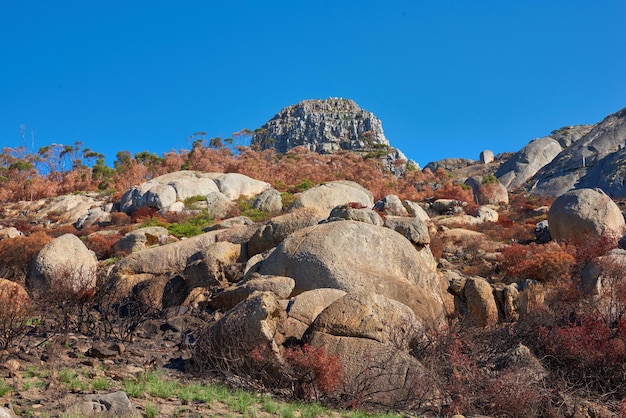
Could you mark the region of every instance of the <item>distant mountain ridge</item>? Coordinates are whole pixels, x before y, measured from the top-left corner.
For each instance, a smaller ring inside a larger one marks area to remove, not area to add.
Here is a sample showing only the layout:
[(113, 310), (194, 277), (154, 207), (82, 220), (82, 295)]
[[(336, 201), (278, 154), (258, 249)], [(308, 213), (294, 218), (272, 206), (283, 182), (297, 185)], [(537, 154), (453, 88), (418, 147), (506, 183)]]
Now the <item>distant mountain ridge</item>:
[(534, 175), (526, 185), (526, 189), (535, 195), (548, 196), (558, 196), (571, 189), (590, 188), (599, 187), (612, 197), (626, 197), (626, 108), (608, 116), (596, 125), (585, 135), (564, 149)]
[(298, 103), (284, 108), (260, 128), (256, 130), (251, 143), (263, 149), (274, 148), (279, 152), (284, 153), (290, 149), (299, 146), (303, 146), (313, 151), (321, 153), (330, 153), (340, 150), (346, 150), (359, 151), (368, 150), (378, 145), (386, 147), (390, 145), (383, 132), (381, 121), (370, 112), (362, 109), (352, 100), (340, 98), (331, 98), (322, 100), (305, 100)]
[[(508, 190), (520, 188), (536, 196), (558, 196), (571, 189), (600, 187), (611, 197), (626, 197), (626, 107), (596, 124), (567, 126), (556, 130), (544, 137), (534, 139), (518, 152), (501, 154), (488, 168)], [(284, 108), (254, 133), (251, 145), (261, 149), (275, 148), (280, 154), (300, 146), (319, 153), (328, 154), (344, 150), (367, 154), (381, 159), (386, 167), (396, 175), (401, 175), (406, 168), (408, 161), (401, 151), (392, 147), (384, 134), (381, 121), (372, 113), (359, 107), (353, 100), (341, 98), (329, 98), (321, 100), (304, 100)], [(459, 175), (472, 171), (471, 165), (481, 163), (455, 158), (447, 159), (427, 164), (432, 171), (439, 167), (453, 171), (459, 170)], [(398, 160), (402, 160), (405, 164), (398, 164)]]
[[(359, 107), (353, 100), (341, 98), (327, 98), (329, 99), (304, 100), (284, 108), (260, 128), (255, 131), (250, 145), (262, 149), (275, 148), (279, 153), (284, 153), (293, 148), (301, 146), (322, 154), (328, 154), (343, 150), (369, 154), (382, 160), (386, 167), (396, 174), (401, 174), (406, 166), (407, 159), (401, 151), (392, 147), (384, 134), (381, 121), (372, 113)], [(397, 164), (397, 160), (404, 160), (404, 164)]]

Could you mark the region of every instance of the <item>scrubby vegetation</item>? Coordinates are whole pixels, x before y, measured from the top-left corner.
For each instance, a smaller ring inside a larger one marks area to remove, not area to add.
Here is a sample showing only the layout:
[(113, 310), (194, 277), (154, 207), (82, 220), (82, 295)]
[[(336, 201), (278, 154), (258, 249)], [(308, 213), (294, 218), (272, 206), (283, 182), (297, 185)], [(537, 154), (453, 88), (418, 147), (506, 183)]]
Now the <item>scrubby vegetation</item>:
[[(430, 248), (440, 264), (470, 276), (480, 275), (501, 292), (505, 286), (520, 283), (542, 291), (542, 298), (529, 302), (517, 319), (502, 318), (498, 325), (478, 330), (466, 322), (467, 311), (460, 308), (449, 317), (445, 327), (409, 341), (410, 354), (425, 366), (419, 379), (408, 379), (391, 406), (399, 413), (432, 415), (483, 414), (494, 416), (574, 416), (572, 410), (579, 406), (570, 399), (586, 399), (588, 410), (599, 417), (603, 411), (626, 417), (626, 292), (624, 265), (607, 255), (618, 245), (616, 237), (604, 236), (571, 242), (536, 244), (533, 233), (536, 223), (546, 219), (546, 211), (538, 210), (552, 202), (513, 193), (509, 206), (500, 209), (498, 221), (465, 226), (482, 236), (446, 242), (433, 225)], [(152, 370), (152, 363), (132, 376), (117, 376), (113, 362), (89, 360), (90, 367), (61, 368), (57, 350), (72, 348), (77, 335), (131, 346), (141, 339), (137, 331), (147, 324), (157, 328), (178, 312), (146, 302), (147, 298), (139, 291), (119, 297), (102, 278), (112, 263), (127, 255), (115, 250), (115, 243), (128, 232), (144, 226), (162, 226), (179, 240), (197, 235), (217, 220), (196, 206), (202, 196), (185, 200), (185, 214), (160, 214), (154, 209), (142, 208), (129, 215), (114, 212), (108, 225), (77, 230), (70, 226), (54, 227), (55, 214), (49, 214), (50, 227), (20, 219), (3, 219), (6, 225), (15, 227), (25, 235), (0, 241), (1, 277), (23, 285), (26, 273), (37, 252), (55, 237), (67, 232), (79, 235), (100, 261), (98, 288), (76, 292), (60, 285), (34, 297), (33, 303), (8, 286), (0, 288), (1, 301), (12, 300), (0, 305), (0, 346), (3, 357), (34, 352), (41, 358), (53, 359), (42, 369), (29, 366), (20, 372), (20, 381), (9, 371), (0, 385), (0, 397), (22, 390), (43, 390), (52, 387), (60, 393), (108, 392), (120, 388), (142, 405), (144, 416), (162, 416), (161, 402), (174, 399), (182, 406), (204, 404), (197, 409), (209, 414), (214, 405), (227, 408), (227, 413), (240, 416), (366, 416), (358, 410), (379, 411), (389, 408), (369, 401), (367, 379), (384, 374), (385, 359), (374, 359), (359, 381), (348, 386), (342, 379), (343, 366), (337, 357), (305, 344), (286, 347), (283, 364), (274, 362), (264, 346), (245, 351), (232, 350), (229, 357), (210, 357), (218, 351), (210, 345), (193, 348), (207, 351), (207, 363), (192, 371), (183, 369), (176, 379)], [(471, 190), (442, 169), (436, 171), (409, 169), (399, 178), (384, 170), (378, 159), (346, 152), (325, 156), (296, 148), (285, 154), (239, 147), (236, 153), (227, 148), (196, 142), (190, 151), (171, 151), (164, 155), (118, 153), (113, 169), (105, 166), (102, 156), (76, 144), (71, 147), (46, 146), (34, 155), (22, 149), (4, 149), (0, 155), (0, 201), (6, 203), (50, 197), (65, 193), (95, 191), (115, 203), (127, 188), (159, 175), (182, 169), (240, 173), (268, 182), (280, 192), (285, 206), (294, 201), (294, 194), (324, 182), (340, 179), (356, 181), (374, 193), (376, 200), (390, 194), (421, 203), (443, 198), (466, 202), (465, 212), (473, 214), (477, 208)], [(540, 364), (532, 374), (525, 368), (511, 365), (500, 355), (521, 346), (527, 347)], [(603, 274), (603, 293), (583, 292), (583, 268), (593, 262)], [(261, 223), (274, 215), (253, 208), (250, 199), (239, 198), (228, 217), (242, 215)], [(196, 342), (184, 338), (168, 347), (183, 352)], [(207, 313), (195, 307), (190, 314), (206, 320)], [(483, 184), (492, 185), (498, 181), (490, 174), (483, 176)], [(14, 405), (23, 415), (29, 414), (29, 405)], [(279, 403), (276, 398), (308, 403)], [(240, 388), (226, 390), (221, 382)], [(331, 412), (328, 407), (352, 412)]]

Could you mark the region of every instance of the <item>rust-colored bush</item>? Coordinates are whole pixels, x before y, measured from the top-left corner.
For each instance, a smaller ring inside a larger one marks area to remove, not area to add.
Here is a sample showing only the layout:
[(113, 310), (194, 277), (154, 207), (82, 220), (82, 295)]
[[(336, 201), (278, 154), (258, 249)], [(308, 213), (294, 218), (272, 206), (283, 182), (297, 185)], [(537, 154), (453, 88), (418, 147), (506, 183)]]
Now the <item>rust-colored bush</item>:
[(581, 319), (567, 322), (560, 326), (548, 326), (540, 325), (540, 338), (545, 352), (570, 365), (579, 368), (587, 368), (605, 366), (615, 366), (623, 362), (626, 354), (625, 345), (625, 336), (613, 331), (600, 318), (586, 317)]
[(122, 212), (115, 212), (111, 213), (111, 224), (115, 226), (123, 226), (127, 225), (131, 223), (131, 219), (126, 213)]
[(16, 283), (11, 282), (5, 279), (0, 279), (0, 348), (6, 350), (13, 344), (19, 341), (25, 334), (28, 328), (25, 321), (31, 310), (31, 299), (23, 288)]
[(296, 391), (296, 395), (308, 399), (319, 399), (321, 394), (329, 394), (338, 388), (342, 381), (343, 371), (343, 366), (340, 361), (338, 356), (331, 355), (325, 352), (324, 347), (314, 348), (308, 344), (305, 344), (301, 347), (289, 348), (284, 352), (284, 357), (290, 367), (290, 375), (294, 382), (299, 387)]
[(552, 242), (544, 245), (539, 245), (532, 243), (526, 246), (519, 244), (514, 244), (504, 249), (501, 254), (500, 259), (500, 268), (508, 280), (515, 279), (531, 279), (543, 282), (548, 282), (560, 280), (569, 280), (571, 276), (571, 272), (575, 262), (574, 256), (568, 252), (566, 247)]
[(131, 218), (133, 223), (141, 222), (143, 220), (152, 218), (157, 216), (158, 210), (155, 208), (144, 206), (131, 213)]
[(14, 238), (0, 241), (0, 260), (2, 260), (2, 276), (9, 280), (22, 283), (26, 273), (30, 265), (43, 246), (52, 240), (51, 236), (44, 232), (36, 232), (28, 236), (21, 236)]
[(92, 234), (87, 236), (84, 242), (87, 247), (88, 248), (93, 251), (98, 259), (101, 260), (107, 259), (113, 256), (115, 252), (113, 248), (114, 244), (123, 236), (118, 233), (112, 233), (100, 234)]
[(610, 233), (606, 233), (599, 236), (589, 235), (569, 243), (575, 247), (575, 252), (576, 262), (582, 267), (592, 260), (605, 254), (612, 249), (617, 248), (618, 237), (615, 235)]

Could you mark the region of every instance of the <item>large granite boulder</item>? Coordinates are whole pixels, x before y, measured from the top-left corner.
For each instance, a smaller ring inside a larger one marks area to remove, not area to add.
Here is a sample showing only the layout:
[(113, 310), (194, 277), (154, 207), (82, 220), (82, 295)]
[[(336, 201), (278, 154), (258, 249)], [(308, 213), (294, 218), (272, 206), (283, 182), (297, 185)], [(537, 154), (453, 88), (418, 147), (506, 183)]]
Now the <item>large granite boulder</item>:
[(175, 204), (191, 197), (196, 196), (205, 196), (210, 193), (220, 191), (213, 179), (219, 176), (215, 173), (206, 173), (195, 171), (183, 171), (171, 173), (156, 177), (126, 191), (122, 197), (120, 204), (121, 211), (131, 213), (142, 207), (149, 207), (161, 210), (168, 210)]
[[(286, 318), (286, 312), (276, 296), (273, 292), (256, 292), (230, 310), (214, 324), (202, 332), (194, 345), (194, 352), (192, 356), (192, 372), (194, 367), (204, 371), (225, 367), (236, 372), (244, 372), (254, 368), (254, 359), (252, 353), (259, 350), (265, 357), (268, 364), (275, 367), (283, 363), (281, 355), (281, 348), (284, 341), (284, 326)], [(276, 378), (280, 377), (278, 368), (265, 370)]]
[(287, 214), (275, 217), (270, 220), (257, 231), (251, 238), (248, 243), (248, 256), (250, 257), (268, 250), (277, 246), (290, 234), (304, 228), (318, 224), (324, 217), (315, 210), (306, 209), (295, 210)]
[[(624, 163), (626, 156), (626, 150), (624, 146), (626, 139), (626, 108), (608, 116), (602, 121), (594, 126), (585, 134), (562, 151), (549, 163), (536, 173), (528, 184), (527, 188), (532, 194), (540, 196), (559, 196), (571, 189), (592, 188), (600, 187), (609, 195), (615, 197), (626, 197), (626, 189), (624, 182), (626, 171)], [(570, 130), (571, 126), (558, 131)]]
[(183, 272), (191, 257), (199, 253), (208, 246), (216, 242), (216, 237), (220, 231), (212, 231), (167, 245), (141, 250), (131, 254), (117, 262), (112, 269), (107, 289), (118, 297), (123, 297), (129, 294), (132, 288), (139, 283), (160, 276), (172, 276)]
[(475, 326), (480, 327), (492, 326), (497, 324), (499, 316), (498, 309), (492, 286), (484, 279), (478, 277), (467, 278), (464, 289), (470, 323)]
[(424, 222), (430, 221), (430, 217), (428, 214), (420, 204), (407, 200), (403, 200), (403, 204), (409, 215), (410, 216), (415, 217), (419, 219)]
[(187, 264), (183, 272), (188, 288), (192, 289), (196, 287), (214, 288), (227, 286), (229, 282), (240, 280), (238, 269), (234, 267), (237, 262), (242, 261), (242, 245), (225, 241), (221, 241), (215, 243), (209, 244), (191, 256), (187, 258)]
[(149, 247), (168, 242), (170, 237), (169, 232), (166, 228), (158, 226), (151, 226), (137, 229), (126, 234), (114, 244), (113, 249), (117, 252), (122, 252), (128, 254), (137, 251), (145, 249)]
[(272, 187), (269, 183), (253, 179), (245, 175), (238, 173), (228, 173), (214, 179), (220, 191), (220, 192), (232, 200), (236, 200), (240, 197), (250, 197), (258, 195), (270, 189)]
[(509, 201), (508, 191), (505, 186), (498, 181), (494, 176), (488, 176), (482, 177), (478, 176), (468, 178), (465, 182), (465, 184), (471, 187), (473, 192), (475, 201), (480, 205), (508, 205)]
[(299, 294), (291, 299), (287, 307), (287, 324), (286, 335), (300, 340), (308, 328), (322, 311), (336, 300), (346, 295), (346, 292), (338, 289), (324, 288), (304, 292)]
[(231, 199), (222, 193), (218, 191), (214, 192), (210, 192), (206, 197), (207, 210), (209, 214), (215, 218), (221, 219), (226, 218), (233, 208), (234, 208), (235, 204)]
[(31, 264), (26, 277), (26, 287), (31, 291), (37, 292), (52, 288), (70, 292), (82, 293), (92, 291), (96, 285), (96, 274), (98, 261), (93, 251), (89, 250), (79, 238), (72, 234), (64, 234), (45, 245), (39, 252)]
[(533, 176), (543, 167), (552, 161), (563, 149), (557, 140), (549, 136), (543, 138), (539, 138), (532, 141), (501, 165), (496, 172), (495, 175), (502, 184), (510, 190), (514, 189), (521, 186), (529, 179)]
[(383, 226), (384, 222), (381, 216), (377, 212), (372, 209), (366, 208), (354, 208), (347, 204), (333, 208), (329, 216), (329, 219), (341, 219), (359, 221), (379, 226)]
[(391, 216), (401, 216), (406, 217), (410, 215), (407, 210), (404, 206), (402, 202), (397, 195), (388, 195), (383, 198), (375, 203), (374, 208), (375, 210)]
[(405, 217), (389, 215), (385, 217), (384, 226), (399, 233), (405, 237), (410, 241), (417, 246), (422, 246), (430, 243), (430, 236), (427, 224), (416, 217)]
[(55, 197), (48, 201), (33, 215), (39, 219), (52, 219), (59, 224), (73, 224), (78, 223), (79, 219), (88, 217), (90, 210), (102, 204), (90, 196), (84, 195), (64, 195)]
[(345, 181), (341, 180), (326, 183), (297, 194), (294, 202), (292, 206), (293, 209), (302, 208), (311, 208), (319, 211), (327, 216), (333, 208), (350, 203), (357, 204), (362, 207), (371, 208), (374, 203), (372, 193), (357, 183), (350, 181)]
[(287, 237), (260, 265), (259, 273), (267, 275), (276, 275), (292, 277), (296, 283), (294, 294), (318, 288), (333, 288), (343, 290), (347, 292), (372, 291), (403, 303), (412, 308), (420, 321), (429, 326), (435, 326), (443, 322), (444, 312), (442, 298), (436, 274), (436, 263), (428, 247), (417, 250), (408, 239), (389, 229), (354, 221), (342, 221), (318, 225), (300, 230)]
[(548, 226), (551, 237), (557, 241), (566, 241), (584, 239), (590, 235), (597, 236), (607, 233), (615, 235), (616, 239), (623, 235), (626, 224), (619, 208), (612, 199), (600, 189), (580, 189), (567, 192), (555, 200), (548, 213)]
[(258, 196), (253, 203), (252, 207), (261, 211), (267, 212), (273, 214), (277, 214), (281, 212), (283, 208), (281, 193), (275, 189), (272, 188), (265, 191)]
[(212, 309), (225, 311), (231, 309), (251, 295), (256, 292), (271, 292), (275, 294), (277, 298), (283, 300), (288, 299), (292, 292), (295, 285), (294, 280), (288, 277), (276, 276), (268, 276), (254, 275), (249, 279), (225, 289), (221, 292), (214, 295), (208, 305)]
[(424, 369), (420, 362), (409, 354), (409, 347), (412, 340), (420, 335), (420, 326), (411, 309), (396, 301), (370, 292), (349, 293), (338, 299), (321, 312), (305, 333), (303, 340), (315, 348), (323, 348), (327, 354), (337, 356), (343, 367), (343, 386), (349, 388), (362, 388), (359, 395), (371, 402), (389, 406), (401, 399), (406, 399), (406, 395), (418, 385)]
[[(8, 320), (21, 318), (27, 314), (31, 305), (31, 299), (26, 290), (19, 284), (3, 278), (0, 278), (0, 305), (2, 306), (3, 318)], [(12, 332), (9, 328), (8, 332)]]

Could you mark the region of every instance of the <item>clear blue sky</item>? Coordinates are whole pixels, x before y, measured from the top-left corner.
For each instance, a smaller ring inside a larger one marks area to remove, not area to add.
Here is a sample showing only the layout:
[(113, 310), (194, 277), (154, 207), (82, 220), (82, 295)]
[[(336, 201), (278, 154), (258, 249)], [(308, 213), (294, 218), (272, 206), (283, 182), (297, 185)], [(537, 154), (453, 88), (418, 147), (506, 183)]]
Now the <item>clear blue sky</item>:
[(23, 145), (20, 126), (25, 126), (26, 145), (35, 149), (51, 143), (73, 144), (77, 140), (113, 161), (117, 150), (162, 152), (191, 146), (185, 138), (197, 131), (224, 138), (243, 128), (256, 129), (284, 107), (304, 99), (335, 97), (351, 98), (381, 119), (390, 143), (421, 164), (448, 157), (477, 158), (483, 148), (498, 152), (518, 150), (533, 139), (565, 125), (596, 122), (626, 106), (626, 1), (533, 0), (521, 1), (235, 1), (4, 1), (0, 7), (0, 147)]

